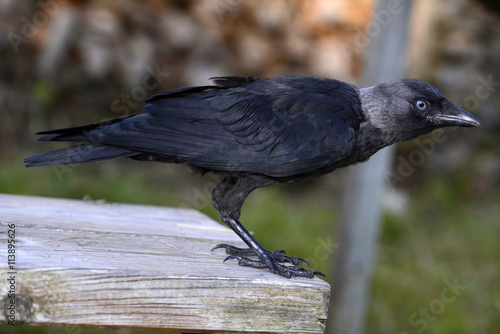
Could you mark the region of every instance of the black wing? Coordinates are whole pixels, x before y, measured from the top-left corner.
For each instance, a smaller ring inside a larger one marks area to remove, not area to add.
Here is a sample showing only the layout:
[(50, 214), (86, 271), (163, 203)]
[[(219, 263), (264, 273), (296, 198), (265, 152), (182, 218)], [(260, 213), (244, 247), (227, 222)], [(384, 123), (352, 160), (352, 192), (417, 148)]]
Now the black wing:
[(152, 97), (146, 106), (146, 113), (102, 125), (98, 123), (73, 133), (67, 129), (49, 132), (54, 135), (41, 138), (41, 140), (74, 141), (101, 147), (113, 148), (113, 154), (142, 160), (146, 159), (169, 162), (184, 162), (196, 167), (210, 170), (234, 172), (259, 173), (273, 177), (288, 177), (321, 169), (327, 166), (334, 168), (336, 163), (350, 154), (355, 144), (354, 132), (361, 121), (359, 101), (356, 87), (330, 79), (292, 76), (261, 80), (235, 77), (215, 78), (215, 86), (181, 88)]

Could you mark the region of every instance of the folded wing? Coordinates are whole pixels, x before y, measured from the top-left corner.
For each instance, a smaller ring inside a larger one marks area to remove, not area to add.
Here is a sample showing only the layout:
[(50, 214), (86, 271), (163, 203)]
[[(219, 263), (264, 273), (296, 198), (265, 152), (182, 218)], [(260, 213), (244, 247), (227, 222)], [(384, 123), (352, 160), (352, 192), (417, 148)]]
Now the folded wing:
[(67, 163), (71, 164), (123, 157), (143, 160), (182, 163), (209, 170), (232, 172), (258, 173), (274, 177), (288, 177), (331, 166), (351, 153), (355, 143), (354, 131), (360, 121), (356, 111), (356, 88), (333, 80), (316, 78), (297, 77), (283, 77), (274, 79), (256, 80), (248, 78), (224, 77), (215, 79), (216, 86), (188, 87), (157, 95), (147, 101), (146, 113), (80, 127), (43, 132), (42, 140), (78, 142), (83, 144), (86, 154), (79, 157), (75, 150), (83, 150), (78, 146), (47, 153), (26, 159), (27, 166)]

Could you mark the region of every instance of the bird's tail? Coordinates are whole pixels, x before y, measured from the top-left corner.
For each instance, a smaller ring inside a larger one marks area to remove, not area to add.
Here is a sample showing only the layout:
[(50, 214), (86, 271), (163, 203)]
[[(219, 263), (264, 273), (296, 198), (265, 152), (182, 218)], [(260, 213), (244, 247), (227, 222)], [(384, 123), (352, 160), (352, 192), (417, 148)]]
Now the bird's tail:
[(135, 115), (129, 115), (121, 117), (83, 126), (67, 128), (38, 132), (37, 135), (46, 135), (38, 140), (43, 141), (53, 141), (76, 142), (82, 144), (29, 157), (24, 160), (26, 167), (31, 167), (57, 165), (68, 165), (85, 163), (131, 156), (137, 155), (137, 152), (127, 149), (118, 147), (101, 145), (101, 134), (99, 130), (104, 127), (120, 122)]
[(97, 146), (89, 144), (81, 144), (83, 145), (74, 146), (29, 157), (24, 160), (26, 167), (32, 167), (56, 165), (68, 165), (86, 163), (104, 160), (133, 156), (137, 154), (136, 152), (121, 148), (106, 146)]

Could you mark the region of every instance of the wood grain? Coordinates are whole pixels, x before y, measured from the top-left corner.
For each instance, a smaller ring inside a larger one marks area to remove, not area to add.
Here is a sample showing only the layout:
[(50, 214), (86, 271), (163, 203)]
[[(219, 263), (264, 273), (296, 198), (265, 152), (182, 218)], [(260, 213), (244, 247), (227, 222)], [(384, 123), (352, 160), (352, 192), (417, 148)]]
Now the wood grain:
[[(170, 208), (0, 194), (0, 230), (2, 237), (7, 234), (8, 224), (15, 224), (16, 256), (16, 323), (20, 324), (151, 329), (188, 333), (215, 332), (240, 333), (323, 333), (329, 300), (330, 286), (318, 278), (310, 279), (301, 278), (285, 279), (263, 270), (241, 267), (230, 261), (223, 263), (225, 255), (222, 251), (210, 251), (214, 244), (225, 242), (241, 246), (241, 241), (227, 228), (194, 210)], [(0, 250), (0, 278), (7, 278), (7, 247)], [(0, 291), (5, 305), (7, 299), (8, 283), (0, 283)], [(7, 323), (7, 318), (4, 312), (0, 322)]]

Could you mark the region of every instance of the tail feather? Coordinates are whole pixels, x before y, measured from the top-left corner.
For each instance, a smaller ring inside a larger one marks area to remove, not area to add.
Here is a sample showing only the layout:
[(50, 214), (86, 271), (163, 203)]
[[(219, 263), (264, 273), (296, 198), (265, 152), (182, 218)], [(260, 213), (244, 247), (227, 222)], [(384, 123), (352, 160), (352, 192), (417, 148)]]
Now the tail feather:
[(112, 119), (99, 122), (82, 126), (63, 128), (38, 132), (35, 134), (40, 135), (44, 135), (57, 134), (64, 135), (68, 134), (72, 135), (77, 133), (81, 134), (97, 128), (102, 128), (109, 125), (120, 122), (128, 118), (133, 117), (139, 114), (131, 114)]
[(121, 148), (105, 146), (96, 146), (88, 144), (81, 144), (83, 145), (74, 146), (29, 157), (24, 160), (26, 167), (48, 166), (53, 165), (67, 165), (85, 163), (125, 157), (131, 157), (138, 154), (137, 152)]

